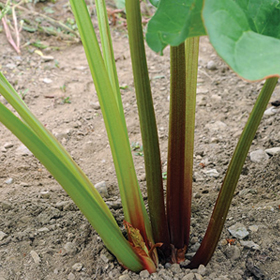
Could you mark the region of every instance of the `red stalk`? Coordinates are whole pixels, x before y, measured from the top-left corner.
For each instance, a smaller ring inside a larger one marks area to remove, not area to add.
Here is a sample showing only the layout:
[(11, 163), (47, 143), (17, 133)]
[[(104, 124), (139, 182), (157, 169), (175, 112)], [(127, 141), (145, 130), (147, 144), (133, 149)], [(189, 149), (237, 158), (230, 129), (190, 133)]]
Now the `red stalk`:
[(184, 260), (184, 255), (188, 246), (189, 240), (191, 212), (192, 184), (193, 162), (194, 138), (195, 116), (197, 73), (198, 61), (199, 41), (199, 37), (186, 39), (186, 42), (178, 47), (171, 47), (171, 88), (169, 144), (167, 184), (167, 211), (170, 234), (173, 247), (173, 251), (172, 260), (179, 262)]
[(169, 132), (168, 155), (167, 182), (167, 218), (169, 227), (171, 243), (176, 249), (183, 249), (185, 246), (185, 226), (188, 219), (186, 215), (187, 201), (185, 194), (182, 190), (185, 180), (184, 176), (185, 162), (185, 123), (186, 105), (185, 62), (185, 48), (183, 43), (179, 47), (171, 47), (170, 57), (171, 55), (171, 75), (170, 98), (170, 113)]

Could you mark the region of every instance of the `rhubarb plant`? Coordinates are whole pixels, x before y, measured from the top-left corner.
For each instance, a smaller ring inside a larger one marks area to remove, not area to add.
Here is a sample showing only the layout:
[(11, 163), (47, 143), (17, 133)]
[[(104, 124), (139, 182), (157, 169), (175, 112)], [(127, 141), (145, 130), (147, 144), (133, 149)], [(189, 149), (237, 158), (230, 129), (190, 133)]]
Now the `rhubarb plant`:
[(122, 234), (113, 216), (97, 191), (87, 177), (61, 145), (32, 113), (4, 76), (0, 73), (0, 92), (17, 113), (19, 117), (0, 102), (0, 121), (18, 137), (42, 163), (67, 192), (102, 238), (106, 246), (116, 257), (123, 266), (134, 271), (146, 269), (151, 273), (155, 271), (159, 261), (157, 250), (161, 250), (162, 261), (183, 262), (188, 248), (190, 231), (196, 94), (199, 44), (199, 37), (207, 35), (216, 51), (240, 77), (250, 81), (266, 80), (243, 131), (232, 157), (204, 237), (198, 250), (187, 267), (194, 268), (202, 264), (207, 265), (213, 254), (219, 240), (240, 174), (252, 141), (280, 74), (280, 24), (278, 20), (280, 15), (280, 4), (278, 0), (154, 0), (150, 2), (156, 7), (156, 12), (148, 24), (145, 36), (148, 44), (155, 52), (162, 53), (165, 46), (170, 45), (170, 108), (168, 149), (167, 187), (166, 197), (163, 190), (160, 150), (148, 71), (139, 0), (125, 0), (125, 7), (135, 89), (139, 114), (145, 164), (149, 216), (141, 194), (133, 162), (122, 103), (105, 4), (103, 0), (96, 0), (96, 4), (102, 51), (101, 49), (84, 0), (70, 0), (99, 100), (107, 132), (118, 181), (124, 214), (124, 225), (127, 231), (128, 241)]

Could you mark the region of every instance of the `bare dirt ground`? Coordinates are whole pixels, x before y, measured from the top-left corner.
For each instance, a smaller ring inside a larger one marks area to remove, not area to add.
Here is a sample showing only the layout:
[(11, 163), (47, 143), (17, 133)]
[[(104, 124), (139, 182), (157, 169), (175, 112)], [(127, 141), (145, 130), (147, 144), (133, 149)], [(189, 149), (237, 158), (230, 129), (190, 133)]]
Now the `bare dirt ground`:
[[(270, 106), (262, 121), (252, 145), (250, 152), (262, 150), (258, 159), (249, 154), (245, 163), (216, 253), (206, 269), (190, 271), (173, 265), (160, 266), (158, 273), (150, 276), (144, 273), (137, 274), (125, 271), (104, 247), (101, 240), (65, 192), (38, 161), (4, 126), (0, 124), (0, 280), (25, 279), (152, 279), (280, 279), (280, 174), (280, 153), (264, 152), (268, 148), (280, 147), (280, 111)], [(24, 101), (45, 126), (58, 138), (89, 177), (94, 184), (105, 181), (108, 192), (104, 197), (121, 227), (123, 218), (115, 174), (102, 116), (82, 46), (39, 33), (21, 32), (22, 44), (38, 40), (48, 46), (42, 53), (54, 59), (47, 60), (35, 53), (36, 47), (30, 45), (23, 48), (19, 56), (7, 42), (4, 32), (0, 32), (0, 69), (15, 88), (24, 95)], [(204, 36), (201, 40), (198, 77), (197, 109), (195, 135), (193, 208), (191, 234), (191, 245), (186, 258), (194, 253), (202, 239), (232, 153), (261, 87), (262, 83), (250, 84), (237, 77), (221, 60)], [(112, 28), (112, 34), (127, 124), (131, 143), (141, 142), (126, 29), (118, 25)], [(169, 61), (167, 48), (162, 57), (147, 49), (147, 55), (160, 140), (163, 170), (166, 171), (169, 99)], [(145, 197), (145, 179), (143, 157), (136, 151), (133, 155), (138, 176)], [(53, 16), (58, 18), (60, 13), (68, 16), (65, 6), (66, 0), (55, 4), (47, 3), (36, 5), (38, 11), (50, 6), (55, 12)], [(228, 228), (240, 223), (245, 227), (245, 237), (233, 237)], [(277, 87), (271, 101), (280, 99), (280, 86)], [(6, 102), (0, 95), (0, 102)]]

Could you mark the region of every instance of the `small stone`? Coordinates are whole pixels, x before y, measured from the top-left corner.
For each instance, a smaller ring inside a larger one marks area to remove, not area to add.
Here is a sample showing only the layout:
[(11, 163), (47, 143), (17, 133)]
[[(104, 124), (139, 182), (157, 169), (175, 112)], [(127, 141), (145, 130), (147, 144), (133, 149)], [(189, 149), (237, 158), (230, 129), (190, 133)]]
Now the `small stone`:
[(269, 155), (273, 156), (280, 153), (280, 147), (274, 147), (272, 148), (266, 149), (265, 152)]
[(204, 265), (200, 264), (202, 265), (199, 265), (198, 270), (198, 274), (202, 275), (202, 276), (206, 275), (207, 271), (207, 269)]
[(201, 198), (201, 194), (199, 193), (195, 193), (194, 192), (193, 197), (197, 199), (200, 198)]
[(96, 184), (95, 183), (95, 187), (100, 194), (100, 195), (104, 197), (108, 197), (109, 196), (108, 191), (107, 185), (105, 181), (102, 181), (100, 182)]
[(40, 198), (45, 199), (49, 199), (50, 198), (50, 194), (49, 191), (41, 191), (40, 196)]
[(5, 184), (12, 184), (13, 182), (13, 178), (8, 178), (5, 182)]
[(217, 276), (215, 272), (212, 272), (211, 274), (210, 272), (209, 279), (213, 280), (211, 279), (214, 279), (216, 280), (217, 278)]
[(78, 66), (73, 68), (75, 71), (75, 69), (78, 70), (83, 71), (87, 69), (89, 67), (83, 66)]
[(192, 272), (188, 274), (183, 277), (182, 280), (195, 280), (195, 277), (194, 272), (193, 274)]
[(178, 264), (175, 263), (171, 265), (170, 269), (174, 274), (178, 274), (182, 272), (181, 268), (179, 264)]
[(255, 250), (260, 250), (260, 246), (252, 241), (244, 241), (242, 240), (241, 239), (240, 244), (246, 248), (249, 248)]
[(117, 279), (118, 276), (120, 276), (120, 273), (118, 269), (113, 269), (113, 270), (108, 273), (110, 274), (108, 274), (110, 279), (114, 280)]
[(280, 110), (274, 107), (271, 107), (269, 108), (266, 110), (265, 109), (264, 115), (270, 116), (273, 115), (274, 115)]
[(190, 261), (193, 257), (195, 254), (195, 252), (188, 252), (188, 254), (187, 252), (185, 256), (188, 261)]
[(204, 126), (207, 128), (211, 131), (214, 131), (223, 130), (227, 128), (227, 126), (224, 122), (220, 121), (217, 121), (213, 123), (208, 123)]
[(3, 210), (11, 210), (12, 208), (12, 204), (8, 202), (5, 201), (1, 201), (3, 202), (0, 202), (0, 206), (1, 205)]
[(100, 105), (99, 102), (90, 102), (90, 106), (95, 110), (99, 110), (100, 109)]
[(220, 102), (222, 99), (222, 97), (218, 95), (214, 94), (211, 96), (211, 100), (212, 99), (217, 102)]
[(165, 268), (166, 269), (170, 269), (171, 265), (172, 264), (168, 262), (167, 263), (166, 262), (164, 266)]
[(29, 184), (25, 182), (21, 182), (20, 185), (22, 187), (30, 187), (30, 184)]
[(216, 143), (220, 143), (220, 139), (216, 137), (212, 137), (210, 140), (210, 142), (216, 144)]
[(66, 253), (72, 254), (76, 253), (76, 246), (71, 242), (67, 242), (64, 246), (63, 248), (65, 249)]
[(222, 246), (226, 246), (228, 243), (226, 239), (222, 239), (220, 242), (221, 247)]
[(197, 90), (197, 94), (205, 94), (209, 93), (209, 90), (208, 89), (199, 87)]
[(169, 269), (161, 269), (158, 271), (158, 275), (160, 279), (168, 280), (172, 280), (174, 279), (173, 274)]
[(192, 252), (196, 252), (199, 248), (200, 247), (200, 243), (198, 242), (195, 243), (195, 244), (191, 246), (190, 251)]
[(127, 274), (119, 276), (119, 280), (131, 280), (131, 277), (128, 275)]
[(77, 211), (78, 209), (78, 208), (74, 202), (72, 201), (68, 201), (68, 203), (64, 205), (63, 210), (64, 211)]
[(238, 195), (242, 197), (246, 196), (246, 195), (252, 191), (252, 190), (248, 188), (244, 188), (246, 189), (241, 190)]
[(51, 61), (54, 60), (54, 57), (49, 55), (42, 55), (41, 57), (44, 61), (45, 62)]
[(143, 278), (144, 279), (149, 278), (150, 274), (148, 271), (149, 270), (144, 270), (140, 272), (139, 275), (141, 279)]
[(39, 228), (37, 231), (40, 233), (48, 232), (50, 230), (46, 227), (42, 227), (44, 228)]
[(48, 78), (44, 78), (43, 81), (44, 83), (48, 84), (52, 83), (52, 80)]
[(251, 225), (253, 226), (249, 226), (249, 230), (252, 232), (257, 232), (259, 227), (256, 225)]
[(75, 279), (75, 275), (71, 272), (70, 272), (67, 277), (67, 280), (74, 280)]
[(208, 61), (207, 66), (206, 65), (207, 69), (212, 70), (217, 70), (217, 66), (215, 62), (213, 60), (209, 60), (211, 61)]
[(1, 231), (0, 232), (0, 241), (4, 240), (3, 239), (7, 237), (7, 234)]
[(228, 246), (225, 251), (225, 255), (226, 255), (228, 259), (237, 260), (240, 256), (241, 252), (240, 254), (240, 249), (236, 246)]
[(203, 182), (204, 181), (204, 177), (200, 174), (198, 172), (194, 172), (193, 176), (193, 180), (196, 182)]
[(220, 174), (218, 172), (216, 169), (212, 169), (204, 171), (205, 174), (211, 177), (218, 178)]
[(240, 137), (242, 133), (242, 131), (241, 130), (237, 130), (233, 135), (233, 138), (240, 138)]
[(38, 253), (32, 250), (31, 252), (30, 250), (30, 254), (36, 264), (38, 264), (42, 261), (41, 260), (38, 254), (36, 254)]
[(4, 144), (4, 148), (7, 149), (12, 148), (14, 145), (10, 142), (8, 142)]
[(103, 250), (103, 254), (101, 251), (100, 257), (105, 263), (109, 263), (109, 262), (114, 260), (114, 256), (110, 254), (107, 250)]
[(7, 65), (6, 63), (6, 67), (10, 69), (11, 70), (15, 69), (16, 68), (16, 64), (12, 63), (8, 63)]
[(22, 144), (23, 145), (21, 145), (17, 148), (15, 152), (17, 154), (15, 155), (24, 156), (32, 155), (32, 153), (26, 146)]
[(258, 209), (263, 210), (267, 210), (273, 212), (275, 211), (273, 210), (275, 210), (273, 206), (269, 205), (267, 205), (262, 208), (258, 208)]
[(140, 182), (142, 182), (146, 181), (146, 174), (144, 173), (140, 175), (139, 174), (139, 178), (138, 176)]
[(261, 149), (255, 151), (252, 151), (250, 154), (250, 159), (252, 162), (256, 162), (257, 163), (265, 161), (269, 159), (269, 157), (265, 151)]
[(67, 201), (59, 201), (61, 202), (57, 202), (55, 205), (55, 207), (62, 211), (64, 210), (65, 206), (66, 206), (71, 202)]
[(232, 236), (239, 239), (243, 239), (249, 235), (249, 233), (244, 225), (240, 223), (236, 223), (236, 224), (231, 226), (228, 230)]
[(203, 278), (200, 274), (196, 273), (195, 274), (195, 279), (198, 280), (203, 280)]
[(73, 270), (78, 272), (82, 270), (83, 266), (83, 264), (81, 263), (75, 263), (72, 267)]
[(114, 201), (109, 201), (105, 203), (109, 206), (107, 207), (110, 207), (115, 210), (123, 208), (122, 207), (121, 200), (118, 199)]
[(53, 135), (59, 140), (63, 140), (61, 139), (69, 137), (72, 133), (72, 129), (67, 128), (62, 130), (58, 130), (56, 129), (52, 130)]

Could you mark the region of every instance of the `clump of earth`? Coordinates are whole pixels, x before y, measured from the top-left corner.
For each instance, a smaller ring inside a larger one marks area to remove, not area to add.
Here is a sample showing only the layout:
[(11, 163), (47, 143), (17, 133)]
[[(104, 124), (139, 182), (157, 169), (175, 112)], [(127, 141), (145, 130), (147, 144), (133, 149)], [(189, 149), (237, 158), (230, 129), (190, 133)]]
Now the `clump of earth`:
[[(146, 271), (135, 273), (126, 270), (118, 264), (116, 259), (104, 246), (103, 242), (66, 193), (32, 154), (1, 124), (0, 133), (0, 279), (42, 279), (46, 280), (65, 279), (118, 279), (122, 280), (137, 279), (224, 279), (280, 279), (280, 186), (280, 109), (269, 105), (248, 154), (216, 252), (208, 265), (191, 271), (177, 264), (160, 265), (157, 272), (151, 275)], [(0, 68), (9, 81), (23, 97), (27, 105), (39, 119), (60, 141), (97, 187), (122, 229), (123, 216), (117, 182), (102, 115), (82, 45), (78, 43), (67, 43), (42, 34), (21, 32), (22, 44), (36, 38), (49, 47), (41, 51), (48, 59), (35, 53), (36, 47), (23, 47), (21, 54), (17, 54), (8, 43), (3, 31), (0, 35)], [(198, 248), (203, 237), (229, 162), (243, 128), (263, 83), (248, 83), (237, 77), (217, 55), (205, 36), (201, 40), (199, 61), (195, 137), (192, 214), (190, 247), (185, 258), (190, 259)], [(132, 147), (142, 146), (126, 29), (118, 25), (112, 28), (113, 42), (129, 136)], [(160, 142), (163, 170), (166, 171), (169, 103), (169, 48), (165, 50), (162, 57), (147, 48), (147, 56)], [(145, 184), (144, 159), (137, 150), (132, 153), (145, 202), (147, 199)], [(53, 17), (58, 17), (63, 3), (43, 3), (56, 9)], [(280, 100), (280, 87), (277, 86), (270, 101)], [(6, 104), (4, 98), (0, 96), (0, 101)], [(42, 9), (42, 3), (36, 9)]]

